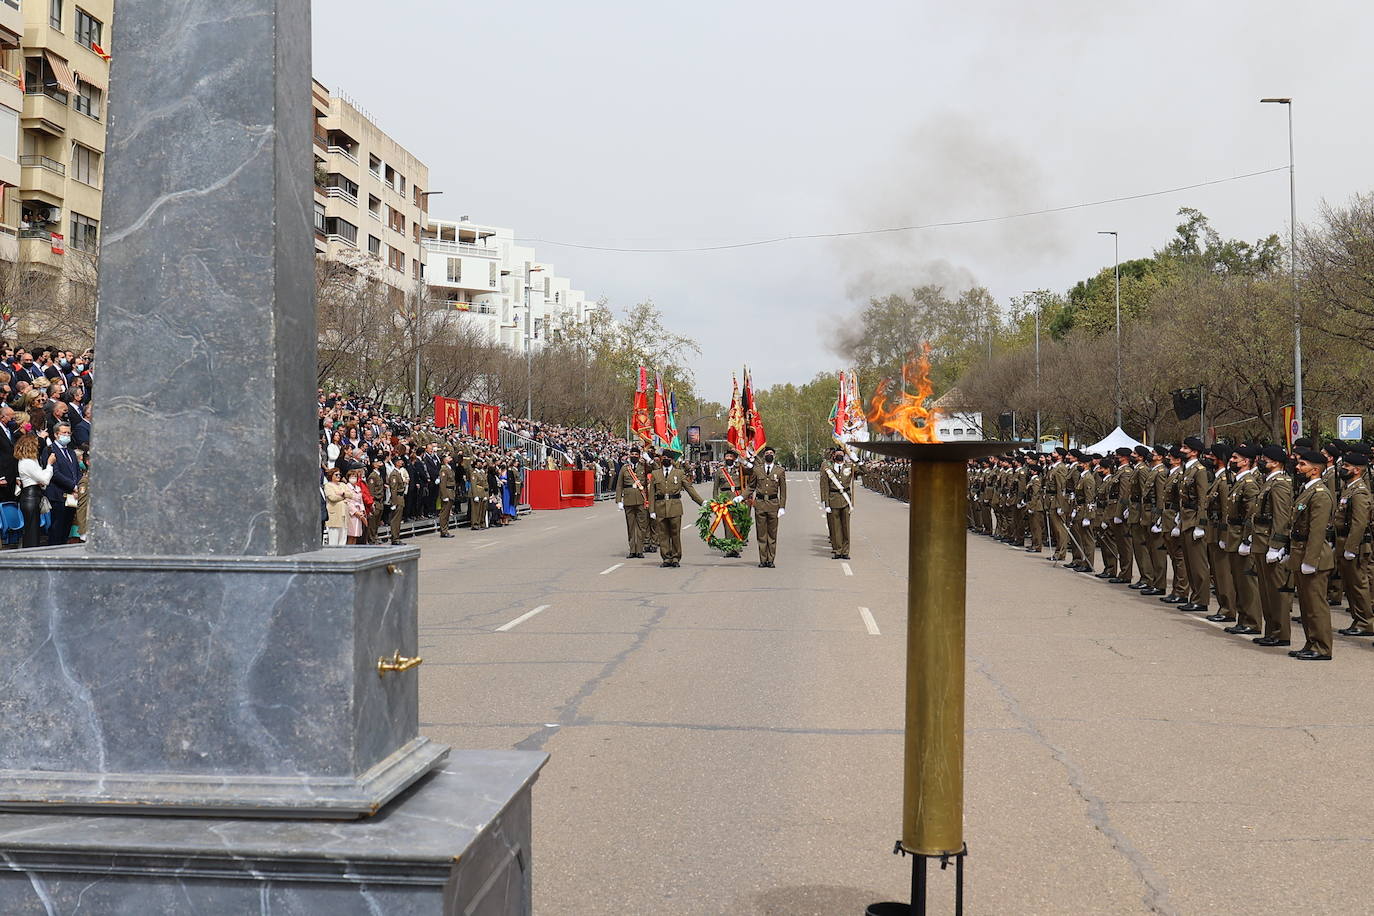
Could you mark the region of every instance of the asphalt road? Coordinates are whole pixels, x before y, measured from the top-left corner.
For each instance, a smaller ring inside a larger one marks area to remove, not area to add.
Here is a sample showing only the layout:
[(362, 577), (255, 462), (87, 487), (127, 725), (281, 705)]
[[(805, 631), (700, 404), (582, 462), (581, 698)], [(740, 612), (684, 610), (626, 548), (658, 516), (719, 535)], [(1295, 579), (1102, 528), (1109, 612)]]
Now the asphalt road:
[[(831, 561), (813, 475), (796, 474), (775, 570), (709, 553), (688, 526), (682, 568), (660, 569), (656, 558), (626, 561), (623, 518), (613, 505), (535, 514), (502, 531), (459, 532), (456, 541), (421, 538), (422, 731), (455, 747), (543, 749), (553, 756), (535, 789), (535, 901), (538, 914), (862, 914), (868, 902), (909, 896), (909, 863), (890, 854), (900, 828), (906, 506), (863, 490), (857, 500), (851, 562)], [(1331, 663), (1300, 663), (1161, 604), (970, 534), (966, 773), (969, 914), (1255, 913), (1373, 913), (1368, 884), (1374, 844), (1374, 741), (1368, 706), (1374, 654), (1366, 641), (1339, 637)], [(952, 871), (931, 874), (931, 914), (952, 912)]]

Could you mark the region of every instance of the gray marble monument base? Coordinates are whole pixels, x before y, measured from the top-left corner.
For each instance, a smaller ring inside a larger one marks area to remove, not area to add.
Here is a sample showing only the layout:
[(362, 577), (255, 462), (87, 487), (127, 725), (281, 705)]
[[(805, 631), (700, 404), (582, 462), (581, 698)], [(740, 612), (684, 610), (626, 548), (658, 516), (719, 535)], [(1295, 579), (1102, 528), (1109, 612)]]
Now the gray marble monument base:
[(263, 818), (222, 819), (124, 815), (0, 814), (0, 911), (8, 916), (71, 914), (329, 914), (520, 916), (531, 912), (531, 789), (548, 755), (514, 751), (453, 751), (446, 765), (410, 788), (374, 817), (353, 821), (272, 820)]
[(442, 760), (447, 748), (418, 735), (418, 666), (401, 671), (379, 670), (379, 660), (417, 656), (417, 548), (334, 548), (281, 557), (110, 556), (75, 546), (0, 553), (0, 626), (9, 659), (0, 693), (0, 719), (9, 725), (0, 748), (0, 809), (136, 810), (141, 812), (348, 818), (369, 815)]

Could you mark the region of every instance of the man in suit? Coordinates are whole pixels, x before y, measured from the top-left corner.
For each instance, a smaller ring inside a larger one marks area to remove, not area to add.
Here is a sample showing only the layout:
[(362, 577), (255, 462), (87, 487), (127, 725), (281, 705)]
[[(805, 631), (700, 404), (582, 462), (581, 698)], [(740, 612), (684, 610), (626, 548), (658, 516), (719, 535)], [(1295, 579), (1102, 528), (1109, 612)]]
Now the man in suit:
[(761, 460), (755, 463), (751, 481), (751, 488), (754, 496), (755, 528), (760, 557), (759, 568), (774, 568), (779, 520), (785, 513), (787, 494), (785, 470), (776, 462), (775, 450), (770, 446), (765, 446)]
[(18, 476), (17, 461), (13, 456), (13, 447), (19, 436), (18, 431), (13, 428), (15, 412), (8, 405), (0, 404), (0, 493), (4, 494), (0, 501), (11, 501)]
[(74, 495), (82, 475), (77, 455), (71, 448), (71, 428), (65, 423), (55, 427), (55, 435), (49, 443), (44, 455), (40, 455), (40, 463), (45, 462), (48, 454), (55, 455), (57, 460), (52, 466), (53, 474), (45, 492), (50, 505), (50, 521), (48, 531), (48, 545), (67, 544), (76, 506), (66, 506), (67, 495)]
[(1305, 480), (1294, 507), (1289, 564), (1295, 570), (1300, 613), (1306, 641), (1303, 649), (1289, 652), (1290, 656), (1302, 660), (1330, 660), (1332, 656), (1331, 618), (1326, 596), (1327, 580), (1334, 566), (1334, 554), (1326, 535), (1333, 518), (1334, 498), (1321, 479), (1327, 464), (1326, 456), (1313, 449), (1297, 450), (1297, 471)]
[(694, 488), (689, 476), (676, 465), (670, 455), (665, 452), (660, 460), (660, 466), (653, 471), (648, 484), (652, 508), (650, 515), (657, 527), (662, 567), (679, 567), (682, 554), (681, 539), (682, 511), (681, 496), (684, 491), (699, 505), (703, 504), (703, 500)]

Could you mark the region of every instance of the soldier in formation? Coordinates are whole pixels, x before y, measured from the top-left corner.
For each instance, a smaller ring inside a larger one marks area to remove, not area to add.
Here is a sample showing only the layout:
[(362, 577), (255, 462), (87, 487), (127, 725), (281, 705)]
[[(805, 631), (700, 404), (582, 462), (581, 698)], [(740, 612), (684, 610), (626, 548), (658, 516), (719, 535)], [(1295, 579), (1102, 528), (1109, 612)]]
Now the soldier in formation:
[(854, 483), (861, 473), (842, 447), (836, 446), (822, 465), (820, 476), (820, 495), (826, 518), (833, 559), (849, 559), (850, 539), (850, 522), (853, 505)]

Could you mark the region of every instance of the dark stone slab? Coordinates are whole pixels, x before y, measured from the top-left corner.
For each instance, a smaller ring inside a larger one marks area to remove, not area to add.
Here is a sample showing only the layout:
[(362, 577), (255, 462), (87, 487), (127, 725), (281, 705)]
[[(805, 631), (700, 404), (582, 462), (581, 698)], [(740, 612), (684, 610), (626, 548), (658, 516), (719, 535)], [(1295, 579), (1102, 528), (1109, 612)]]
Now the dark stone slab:
[(470, 914), (474, 916), (514, 916), (531, 913), (531, 788), (547, 756), (540, 752), (455, 751), (445, 768), (419, 782), (377, 816), (355, 822), (94, 815), (0, 814), (0, 912), (13, 916), (87, 913), (302, 914), (389, 914)]
[(275, 558), (115, 557), (72, 546), (0, 554), (0, 625), (9, 658), (0, 699), (0, 807), (31, 806), (177, 808), (185, 812), (269, 810), (280, 816), (353, 816), (368, 814), (439, 762), (447, 749), (418, 736), (418, 669), (380, 675), (379, 658), (417, 655), (417, 548), (337, 548)]
[(229, 0), (222, 2), (136, 1), (119, 8), (119, 49), (112, 66), (97, 334), (100, 396), (93, 431), (91, 550), (115, 555), (288, 555), (319, 546), (313, 234), (312, 229), (310, 10), (309, 0)]

